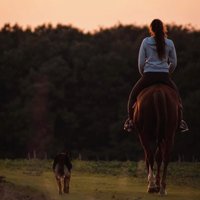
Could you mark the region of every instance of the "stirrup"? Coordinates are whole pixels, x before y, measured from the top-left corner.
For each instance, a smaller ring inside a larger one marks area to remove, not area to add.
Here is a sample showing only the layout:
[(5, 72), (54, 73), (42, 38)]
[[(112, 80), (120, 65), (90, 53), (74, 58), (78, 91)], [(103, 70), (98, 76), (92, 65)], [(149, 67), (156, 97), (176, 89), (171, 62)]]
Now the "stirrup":
[(181, 132), (183, 133), (184, 132), (189, 131), (189, 129), (187, 123), (183, 120), (181, 120), (180, 125), (179, 127)]
[(125, 121), (124, 126), (124, 130), (128, 132), (129, 132), (133, 131), (134, 127), (134, 124), (132, 119), (129, 118)]

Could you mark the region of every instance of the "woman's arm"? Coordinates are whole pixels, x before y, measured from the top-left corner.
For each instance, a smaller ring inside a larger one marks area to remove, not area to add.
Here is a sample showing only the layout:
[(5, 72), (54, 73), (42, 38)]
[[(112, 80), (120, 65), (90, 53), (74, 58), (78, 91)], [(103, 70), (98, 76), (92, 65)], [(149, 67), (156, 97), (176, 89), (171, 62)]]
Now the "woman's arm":
[(141, 75), (143, 75), (144, 67), (146, 59), (145, 50), (145, 41), (143, 40), (140, 47), (139, 51), (138, 62), (138, 68)]
[(173, 72), (175, 69), (177, 65), (177, 58), (176, 51), (173, 41), (170, 42), (172, 42), (171, 45), (172, 45), (169, 52), (169, 73), (173, 73)]

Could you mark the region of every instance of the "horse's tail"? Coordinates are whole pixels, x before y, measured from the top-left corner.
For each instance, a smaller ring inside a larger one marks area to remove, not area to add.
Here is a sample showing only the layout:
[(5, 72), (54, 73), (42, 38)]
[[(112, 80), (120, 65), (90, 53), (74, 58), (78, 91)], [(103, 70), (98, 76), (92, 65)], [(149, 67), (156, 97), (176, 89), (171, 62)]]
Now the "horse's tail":
[(166, 96), (164, 92), (160, 90), (154, 93), (154, 103), (156, 115), (156, 132), (157, 144), (160, 144), (165, 138), (165, 132), (167, 128), (167, 122), (168, 118), (167, 115), (167, 107)]

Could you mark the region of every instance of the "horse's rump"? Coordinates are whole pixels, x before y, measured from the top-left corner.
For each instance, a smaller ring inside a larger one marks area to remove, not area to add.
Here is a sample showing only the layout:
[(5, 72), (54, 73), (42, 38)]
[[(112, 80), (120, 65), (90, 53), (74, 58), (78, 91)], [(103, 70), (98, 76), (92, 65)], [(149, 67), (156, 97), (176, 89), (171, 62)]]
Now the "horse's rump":
[(144, 89), (138, 96), (137, 101), (135, 107), (134, 116), (134, 120), (139, 131), (139, 132), (148, 133), (149, 135), (149, 139), (155, 139), (155, 136), (158, 140), (162, 140), (163, 136), (164, 138), (168, 132), (174, 132), (178, 125), (179, 111), (179, 98), (175, 90), (166, 85), (162, 84), (157, 84), (159, 85), (154, 85)]

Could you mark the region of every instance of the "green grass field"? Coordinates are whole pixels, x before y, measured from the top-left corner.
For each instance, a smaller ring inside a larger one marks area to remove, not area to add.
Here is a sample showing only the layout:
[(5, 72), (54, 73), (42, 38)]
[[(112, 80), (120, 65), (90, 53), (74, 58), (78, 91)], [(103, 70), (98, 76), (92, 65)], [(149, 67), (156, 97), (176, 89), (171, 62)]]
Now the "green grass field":
[[(73, 161), (73, 168), (70, 186), (70, 194), (65, 194), (59, 197), (56, 184), (51, 168), (52, 161), (29, 160), (0, 160), (0, 176), (5, 176), (8, 183), (13, 184), (12, 190), (20, 190), (22, 194), (26, 193), (20, 200), (34, 199), (34, 195), (37, 200), (43, 199), (52, 200), (60, 200), (64, 199), (73, 200), (156, 200), (161, 198), (173, 200), (196, 200), (200, 199), (200, 163), (171, 163), (169, 167), (169, 172), (167, 186), (168, 195), (164, 197), (161, 197), (157, 194), (150, 194), (146, 193), (147, 185), (144, 163), (142, 162), (137, 163), (133, 162), (119, 162), (115, 161), (109, 162), (97, 162)], [(7, 196), (12, 193), (11, 188), (8, 192)], [(15, 192), (10, 199), (18, 199), (14, 198)], [(18, 196), (20, 196), (18, 191)]]

